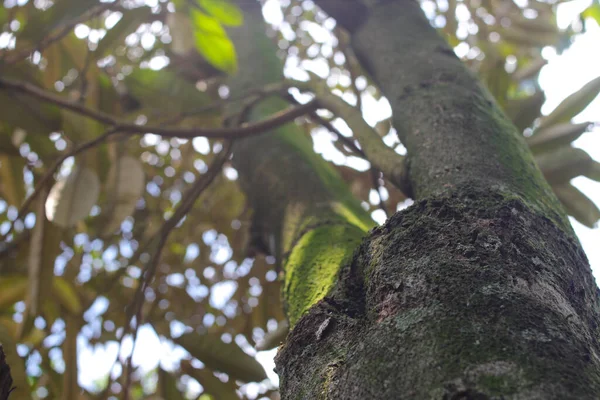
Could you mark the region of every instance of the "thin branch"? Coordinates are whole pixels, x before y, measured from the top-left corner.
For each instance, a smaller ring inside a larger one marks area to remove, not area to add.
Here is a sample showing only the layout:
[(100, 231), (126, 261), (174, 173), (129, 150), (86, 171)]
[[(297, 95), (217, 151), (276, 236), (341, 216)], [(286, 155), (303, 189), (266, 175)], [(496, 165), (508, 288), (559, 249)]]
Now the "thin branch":
[(2, 53), (7, 55), (4, 60), (5, 64), (10, 65), (21, 61), (27, 58), (35, 51), (41, 51), (55, 42), (60, 40), (70, 33), (76, 25), (86, 20), (97, 16), (115, 6), (115, 3), (109, 3), (94, 8), (73, 19), (53, 34), (50, 34), (45, 37), (37, 44), (33, 47), (20, 51), (14, 54)]
[[(204, 191), (214, 180), (221, 171), (223, 166), (231, 154), (232, 146), (232, 141), (225, 142), (224, 147), (211, 164), (207, 172), (199, 178), (196, 182), (184, 195), (181, 203), (174, 213), (162, 226), (157, 235), (158, 239), (154, 254), (145, 269), (142, 276), (142, 281), (135, 292), (133, 301), (130, 305), (126, 318), (127, 323), (120, 339), (121, 343), (126, 336), (130, 333), (134, 316), (136, 320), (134, 333), (138, 331), (141, 322), (142, 310), (146, 289), (150, 286), (160, 260), (161, 255), (170, 233), (188, 213), (195, 203), (198, 198)], [(127, 362), (126, 379), (126, 385), (124, 389), (125, 396), (127, 396), (128, 386), (131, 382), (132, 364), (132, 354)]]
[(296, 87), (300, 90), (314, 92), (320, 106), (329, 110), (345, 121), (352, 130), (355, 138), (356, 138), (368, 160), (373, 166), (382, 172), (387, 179), (404, 193), (410, 195), (410, 187), (408, 183), (407, 172), (405, 166), (405, 158), (397, 153), (391, 148), (385, 145), (375, 130), (363, 119), (362, 114), (359, 110), (347, 103), (339, 97), (331, 93), (325, 82), (317, 76), (309, 72), (311, 76), (311, 80), (306, 82), (293, 80), (287, 80), (288, 85)]
[[(346, 146), (360, 157), (366, 159), (365, 153), (349, 138), (343, 135), (338, 129), (333, 126), (333, 124), (317, 114), (314, 110), (308, 114), (309, 118), (313, 120), (316, 123), (324, 127), (332, 133)], [(301, 104), (289, 93), (285, 95), (284, 94), (283, 98), (292, 104)]]
[(66, 159), (77, 155), (103, 142), (110, 136), (118, 132), (116, 129), (110, 129), (103, 134), (76, 147), (58, 158), (37, 182), (31, 195), (26, 199), (20, 208), (16, 218), (13, 221), (7, 232), (2, 237), (2, 242), (9, 236), (13, 229), (15, 222), (22, 219), (28, 211), (31, 204), (44, 189), (54, 174)]
[(357, 72), (360, 70), (360, 64), (352, 51), (350, 44), (350, 39), (347, 33), (342, 29), (338, 27), (336, 30), (336, 35), (340, 41), (340, 48), (345, 57), (346, 61), (346, 68), (350, 74), (352, 85), (352, 89), (357, 99), (356, 108), (362, 111), (362, 103), (361, 92), (357, 86), (357, 80), (359, 76)]
[(262, 133), (278, 127), (287, 123), (318, 108), (318, 102), (314, 100), (298, 106), (281, 111), (262, 121), (243, 124), (239, 127), (227, 128), (182, 128), (138, 125), (119, 120), (112, 116), (103, 112), (86, 107), (78, 103), (67, 100), (62, 97), (26, 82), (0, 78), (0, 88), (5, 88), (31, 96), (77, 113), (112, 127), (125, 134), (140, 134), (151, 133), (165, 137), (190, 138), (198, 137), (236, 139)]
[(370, 175), (371, 173), (371, 178), (373, 187), (376, 191), (378, 195), (379, 201), (378, 205), (381, 210), (385, 213), (387, 219), (391, 216), (388, 210), (382, 195), (381, 190), (381, 186), (379, 182), (379, 173), (381, 172), (373, 168), (371, 168)]

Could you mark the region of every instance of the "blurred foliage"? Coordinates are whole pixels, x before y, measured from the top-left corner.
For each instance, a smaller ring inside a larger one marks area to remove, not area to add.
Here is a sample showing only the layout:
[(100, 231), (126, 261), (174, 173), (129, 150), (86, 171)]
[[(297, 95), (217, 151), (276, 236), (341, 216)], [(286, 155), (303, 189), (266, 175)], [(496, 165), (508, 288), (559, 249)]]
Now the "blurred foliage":
[[(155, 126), (192, 127), (219, 127), (224, 123), (225, 75), (242, 70), (226, 31), (243, 23), (243, 16), (233, 0), (121, 0), (109, 3), (92, 0), (5, 1), (0, 13), (0, 311), (0, 339), (8, 355), (19, 398), (121, 399), (126, 388), (134, 399), (233, 398), (277, 398), (277, 392), (254, 357), (256, 350), (275, 347), (285, 336), (286, 328), (275, 260), (250, 246), (248, 237), (252, 211), (247, 208), (233, 168), (227, 164), (182, 221), (171, 231), (136, 322), (158, 335), (164, 347), (141, 349), (156, 361), (151, 366), (133, 364), (135, 372), (128, 374), (128, 351), (115, 358), (114, 366), (95, 382), (76, 377), (88, 368), (90, 375), (100, 366), (76, 363), (82, 352), (114, 346), (124, 337), (130, 351), (135, 331), (128, 328), (128, 316), (145, 269), (156, 254), (156, 244), (165, 221), (181, 206), (184, 193), (208, 172), (208, 165), (224, 150), (221, 140), (164, 138), (150, 133), (140, 136), (117, 134), (63, 161), (55, 174), (51, 168), (80, 145), (105, 133), (108, 127), (57, 105), (4, 87), (2, 79), (29, 83), (75, 103), (128, 121)], [(589, 130), (594, 123), (570, 123), (600, 92), (600, 77), (569, 96), (546, 117), (539, 113), (545, 97), (536, 80), (546, 62), (541, 51), (548, 46), (561, 53), (588, 23), (600, 23), (600, 5), (595, 1), (568, 29), (558, 29), (555, 14), (558, 1), (457, 0), (423, 1), (422, 6), (433, 25), (441, 31), (467, 65), (477, 73), (525, 137), (541, 168), (570, 215), (589, 227), (600, 219), (600, 210), (569, 181), (580, 174), (599, 181), (600, 164), (571, 143)], [(366, 111), (366, 103), (384, 108), (386, 100), (361, 69), (349, 48), (347, 35), (309, 0), (268, 0), (265, 8), (276, 23), (269, 30), (290, 75), (308, 69), (325, 76), (332, 91)], [(308, 120), (303, 124), (326, 159), (334, 163), (354, 193), (377, 220), (409, 203), (340, 138)], [(372, 122), (386, 144), (404, 153), (388, 118)], [(351, 132), (326, 112), (319, 114), (352, 142)], [(22, 216), (19, 211), (33, 192), (40, 192)], [(46, 173), (51, 181), (39, 185)]]

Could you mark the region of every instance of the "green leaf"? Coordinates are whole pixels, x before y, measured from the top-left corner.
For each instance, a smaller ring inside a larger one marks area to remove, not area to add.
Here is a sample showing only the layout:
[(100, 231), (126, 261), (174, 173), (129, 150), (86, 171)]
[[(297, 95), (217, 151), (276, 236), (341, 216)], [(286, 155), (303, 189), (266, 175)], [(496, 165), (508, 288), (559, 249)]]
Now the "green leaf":
[(238, 7), (227, 0), (198, 0), (199, 4), (210, 14), (223, 24), (230, 26), (239, 26), (243, 24), (243, 14)]
[(212, 17), (194, 9), (191, 14), (194, 28), (195, 45), (200, 54), (211, 64), (215, 67), (230, 74), (237, 72), (237, 58), (234, 46), (224, 29), (216, 18)]
[(83, 308), (81, 301), (73, 284), (61, 277), (54, 277), (52, 281), (52, 292), (53, 296), (61, 306), (75, 316), (78, 316), (82, 312)]
[(538, 129), (554, 125), (559, 123), (568, 122), (574, 117), (585, 109), (597, 96), (600, 92), (600, 77), (597, 77), (583, 86), (582, 88), (570, 95), (564, 100), (547, 116), (541, 119)]
[(555, 125), (541, 130), (536, 130), (531, 137), (526, 138), (526, 141), (530, 148), (534, 152), (546, 152), (569, 144), (579, 138), (582, 134), (586, 132), (591, 125), (588, 121), (584, 123), (574, 124), (568, 123)]
[(24, 39), (31, 43), (36, 44), (54, 30), (61, 27), (79, 17), (84, 13), (88, 11), (93, 7), (101, 4), (99, 0), (59, 0), (54, 2), (54, 5), (46, 11), (35, 13), (29, 18), (22, 32), (19, 36), (20, 39)]
[(568, 214), (584, 225), (590, 228), (596, 227), (599, 219), (600, 221), (600, 211), (596, 205), (584, 194), (572, 185), (567, 183), (562, 185), (556, 185), (552, 187), (559, 200), (561, 201)]
[(14, 127), (19, 127), (30, 133), (34, 136), (42, 135), (47, 136), (50, 132), (59, 130), (61, 121), (60, 114), (60, 109), (52, 105), (48, 105), (30, 97), (18, 96), (5, 91), (0, 91), (0, 120)]
[(4, 276), (0, 281), (0, 310), (13, 305), (15, 302), (19, 301), (24, 300), (27, 290), (28, 284), (26, 276)]
[(0, 196), (10, 204), (17, 207), (21, 205), (25, 197), (26, 192), (23, 180), (23, 170), (26, 164), (24, 159), (21, 157), (12, 157), (0, 154)]
[(590, 6), (581, 13), (582, 18), (590, 18), (595, 20), (598, 25), (600, 25), (600, 5), (599, 3), (595, 3)]
[(560, 183), (566, 183), (571, 179), (588, 172), (593, 162), (592, 158), (584, 150), (568, 146), (565, 146), (554, 151), (541, 154), (535, 158), (538, 165), (542, 171), (545, 177), (551, 184)]
[(58, 226), (65, 228), (74, 226), (78, 222), (89, 215), (91, 209), (98, 199), (100, 188), (99, 180), (95, 172), (87, 168), (75, 167), (71, 172), (68, 177), (61, 179), (55, 183), (48, 196), (45, 207), (48, 219)]
[(184, 348), (193, 356), (200, 360), (209, 368), (226, 373), (234, 379), (246, 382), (258, 382), (267, 378), (266, 374), (263, 368), (255, 359), (244, 352), (235, 342), (225, 343), (220, 339), (220, 335), (214, 334), (201, 334), (189, 333), (181, 336), (174, 341)]
[(177, 377), (159, 367), (158, 374), (158, 388), (157, 392), (161, 397), (163, 399), (181, 400), (185, 400), (185, 397), (177, 387)]

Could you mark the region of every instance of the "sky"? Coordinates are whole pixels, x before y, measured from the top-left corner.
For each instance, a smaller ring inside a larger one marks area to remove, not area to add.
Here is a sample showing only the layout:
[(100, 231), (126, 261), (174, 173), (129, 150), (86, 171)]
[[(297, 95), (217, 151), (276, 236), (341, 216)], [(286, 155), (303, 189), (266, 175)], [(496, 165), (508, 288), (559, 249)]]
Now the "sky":
[[(540, 75), (540, 84), (545, 91), (547, 100), (542, 110), (546, 115), (567, 96), (600, 74), (600, 60), (597, 55), (598, 43), (600, 43), (600, 27), (594, 23), (589, 23), (587, 33), (577, 37), (569, 49), (559, 56), (550, 49), (546, 49), (542, 55), (548, 60), (548, 65), (543, 68)], [(134, 365), (142, 365), (145, 371), (151, 371), (160, 363), (163, 368), (171, 370), (178, 360), (186, 354), (183, 350), (160, 340), (151, 328), (144, 327), (140, 329), (138, 341), (133, 359)], [(91, 388), (105, 377), (117, 356), (118, 349), (116, 342), (105, 347), (89, 347), (82, 335), (78, 344), (80, 353), (79, 361), (80, 367), (79, 383), (84, 387)], [(592, 132), (584, 134), (574, 145), (585, 149), (595, 160), (600, 160), (600, 98), (597, 98), (587, 109), (576, 118), (575, 122), (593, 121), (597, 123)], [(587, 254), (595, 276), (600, 283), (600, 229), (589, 229), (571, 219), (575, 230)], [(363, 111), (368, 122), (373, 124), (382, 119), (389, 117), (391, 110), (386, 100), (377, 101), (368, 97), (363, 99)], [(584, 9), (590, 4), (592, 0), (573, 0), (560, 6), (558, 16), (560, 27), (566, 27)], [(299, 60), (291, 59), (286, 65), (286, 74), (302, 79), (303, 74), (299, 71), (298, 66), (310, 69), (323, 77), (328, 77), (328, 71), (324, 65), (314, 62), (299, 64)], [(576, 178), (573, 183), (596, 203), (600, 205), (600, 183), (584, 178)], [(327, 159), (334, 160), (339, 157), (331, 148), (326, 132), (314, 134), (315, 148)], [(267, 21), (276, 25), (282, 19), (277, 0), (267, 0), (264, 11)], [(277, 378), (273, 371), (273, 360), (275, 349), (267, 352), (259, 352), (256, 357), (263, 365), (271, 380), (276, 383)], [(330, 36), (327, 30), (314, 24), (309, 27), (312, 37), (320, 37), (326, 44)], [(102, 313), (102, 301), (87, 312), (86, 320), (92, 321)], [(249, 394), (257, 393), (261, 386), (254, 384), (248, 384), (244, 390)], [(131, 341), (126, 341), (122, 355), (128, 355), (131, 350)], [(191, 381), (189, 385), (191, 393), (199, 393), (200, 387)], [(369, 167), (356, 160), (350, 160), (349, 164), (353, 163), (361, 169)], [(379, 214), (373, 214), (374, 218), (380, 222), (385, 218)], [(244, 348), (254, 355), (253, 349), (246, 344)]]

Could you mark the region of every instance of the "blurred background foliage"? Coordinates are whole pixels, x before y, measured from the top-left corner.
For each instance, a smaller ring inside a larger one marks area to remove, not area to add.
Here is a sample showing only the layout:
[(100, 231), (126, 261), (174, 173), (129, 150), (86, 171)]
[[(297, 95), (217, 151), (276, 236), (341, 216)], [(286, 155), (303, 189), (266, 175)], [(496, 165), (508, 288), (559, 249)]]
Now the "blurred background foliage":
[[(251, 216), (221, 140), (201, 137), (184, 139), (148, 134), (138, 135), (110, 131), (110, 126), (65, 107), (60, 100), (140, 125), (183, 128), (223, 126), (228, 98), (227, 74), (244, 72), (244, 65), (239, 65), (227, 31), (243, 23), (243, 15), (233, 0), (4, 0), (0, 18), (0, 340), (8, 357), (19, 399), (91, 399), (278, 398), (277, 389), (255, 357), (257, 350), (273, 349), (285, 338), (286, 328), (275, 260), (254, 247), (250, 235)], [(561, 0), (422, 0), (422, 6), (429, 19), (488, 88), (525, 137), (548, 181), (571, 216), (586, 226), (594, 226), (600, 218), (598, 207), (569, 182), (579, 175), (600, 181), (600, 164), (571, 143), (592, 128), (595, 122), (570, 123), (600, 92), (600, 76), (569, 96), (548, 115), (540, 115), (545, 96), (536, 79), (546, 61), (541, 52), (550, 46), (560, 53), (591, 23), (600, 24), (600, 3), (596, 0), (566, 30), (556, 27), (556, 8)], [(389, 105), (357, 62), (349, 46), (347, 35), (310, 0), (267, 0), (263, 10), (271, 23), (268, 32), (291, 77), (302, 76), (305, 69), (324, 77), (332, 91), (359, 109), (388, 145), (401, 154), (406, 153), (390, 124)], [(298, 121), (313, 138), (316, 150), (332, 163), (377, 222), (411, 203), (352, 149), (352, 131), (331, 113), (319, 111), (320, 121), (304, 118)], [(137, 343), (152, 365), (142, 365), (129, 355), (142, 330), (154, 332), (160, 339), (160, 346)], [(210, 183), (191, 208), (187, 200), (198, 182)], [(290, 89), (290, 102), (307, 102), (307, 98)], [(169, 218), (174, 225), (165, 230)]]

